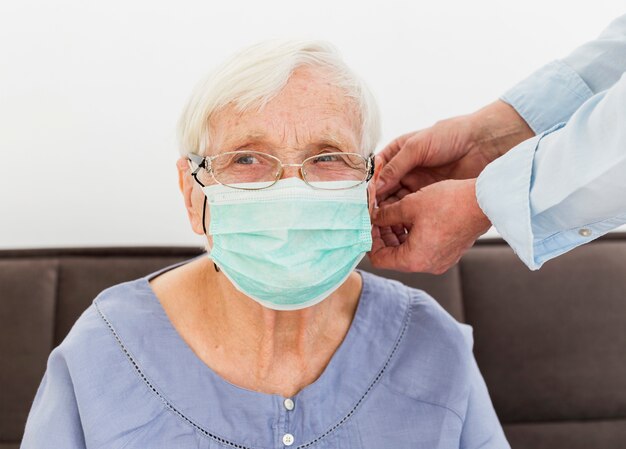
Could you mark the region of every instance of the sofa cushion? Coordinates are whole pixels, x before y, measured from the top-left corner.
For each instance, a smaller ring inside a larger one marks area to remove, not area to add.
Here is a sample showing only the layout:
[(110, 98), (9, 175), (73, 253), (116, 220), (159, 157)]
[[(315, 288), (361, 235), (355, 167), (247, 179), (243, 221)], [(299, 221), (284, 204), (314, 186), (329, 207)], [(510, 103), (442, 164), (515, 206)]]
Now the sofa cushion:
[(19, 441), (35, 393), (44, 373), (49, 352), (53, 349), (53, 340), (57, 286), (57, 261), (53, 259), (33, 260), (0, 260), (0, 360), (2, 361), (0, 369), (0, 384), (2, 400), (0, 400), (0, 441)]
[[(474, 327), (474, 351), (497, 411), (513, 449), (622, 449), (626, 447), (626, 234), (610, 234), (545, 264), (540, 271), (530, 272), (501, 239), (481, 240), (464, 256), (459, 264), (442, 275), (415, 274), (373, 269), (366, 257), (358, 267), (424, 290), (436, 299), (458, 320), (467, 322)], [(100, 248), (0, 250), (0, 384), (3, 390), (0, 405), (0, 449), (17, 449), (29, 409), (44, 372), (49, 352), (61, 342), (78, 317), (104, 288), (125, 281), (135, 279), (163, 267), (202, 254), (203, 248)]]
[(541, 270), (532, 272), (525, 267), (507, 246), (477, 247), (465, 257), (461, 265), (461, 272), (466, 321), (474, 326), (475, 354), (490, 390), (492, 399), (502, 421), (506, 423), (626, 418), (626, 241), (606, 240), (581, 247), (545, 264)]

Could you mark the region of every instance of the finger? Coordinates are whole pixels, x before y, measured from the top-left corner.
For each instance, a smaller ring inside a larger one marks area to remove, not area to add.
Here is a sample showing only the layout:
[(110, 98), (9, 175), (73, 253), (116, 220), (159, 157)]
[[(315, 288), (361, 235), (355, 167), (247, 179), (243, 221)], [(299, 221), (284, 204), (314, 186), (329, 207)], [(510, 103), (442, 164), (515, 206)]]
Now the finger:
[[(396, 225), (390, 226), (397, 238), (402, 244), (406, 240), (408, 232), (413, 228), (413, 224), (409, 222), (400, 225)], [(392, 204), (400, 200), (400, 198), (394, 194), (389, 196), (390, 197), (385, 200), (378, 204), (380, 206)], [(403, 192), (398, 191), (397, 193), (402, 195), (403, 197), (412, 192), (402, 188)]]
[(395, 197), (399, 200), (403, 199), (407, 195), (415, 192), (415, 190), (410, 190), (407, 188), (403, 186), (397, 190), (395, 194)]
[(386, 247), (392, 247), (399, 246), (401, 243), (393, 230), (389, 227), (382, 227), (380, 230), (381, 239), (384, 241)]
[(386, 199), (379, 202), (379, 207), (381, 207), (387, 205), (392, 204), (400, 200), (400, 198), (396, 196), (395, 192), (394, 194), (390, 194)]
[(395, 142), (389, 153), (395, 151), (395, 155), (384, 165), (381, 171), (377, 185), (377, 190), (384, 193), (398, 184), (403, 177), (420, 163), (426, 157), (423, 153), (427, 151), (427, 145), (423, 144), (419, 133), (416, 133), (403, 144), (400, 148), (395, 148), (400, 144)]
[(373, 266), (377, 268), (390, 269), (401, 271), (409, 271), (409, 261), (407, 252), (408, 244), (402, 244), (396, 247), (381, 247), (376, 250), (378, 251), (373, 251), (368, 255)]
[(377, 226), (372, 226), (372, 247), (368, 253), (368, 257), (373, 253), (377, 252), (384, 248), (389, 247), (394, 247), (399, 245), (399, 241), (395, 237), (389, 228), (382, 228), (382, 229)]
[[(377, 163), (380, 163), (381, 169), (381, 175), (387, 164), (396, 157), (396, 156), (404, 146), (406, 142), (414, 133), (408, 133), (395, 139), (386, 146), (382, 151), (377, 154)], [(381, 190), (381, 187), (385, 186), (383, 191), (377, 191), (377, 195), (384, 199), (384, 195), (388, 192), (393, 190), (393, 185), (382, 180), (379, 177), (377, 181), (377, 190)]]
[(408, 173), (394, 186), (390, 189), (380, 194), (376, 191), (377, 200), (379, 204), (392, 197), (396, 197), (400, 199), (409, 194), (417, 191), (427, 186), (439, 181), (447, 178), (434, 169), (416, 167), (412, 171)]
[(410, 223), (412, 215), (410, 209), (412, 207), (411, 196), (404, 197), (404, 199), (391, 204), (387, 204), (375, 210), (373, 219), (373, 223), (379, 226), (389, 226), (407, 223)]
[[(405, 242), (408, 237), (408, 234), (413, 226), (409, 223), (403, 223), (390, 226), (386, 226), (380, 231), (387, 246), (397, 246)], [(401, 200), (395, 196), (391, 196), (380, 205), (392, 204)], [(404, 196), (409, 193), (407, 190)]]
[(405, 226), (402, 224), (398, 224), (400, 225), (395, 225), (391, 227), (392, 232), (393, 232), (396, 239), (400, 242), (400, 237), (405, 234)]
[(408, 173), (395, 187), (395, 188), (386, 192), (381, 195), (377, 195), (377, 200), (379, 205), (393, 199), (398, 200), (409, 194), (415, 192), (420, 189), (411, 187), (414, 183), (414, 175)]
[(378, 200), (378, 207), (382, 207), (386, 204), (390, 204), (394, 203), (398, 200), (401, 199), (396, 196), (396, 192), (389, 192), (385, 198), (385, 199)]
[(375, 239), (380, 238), (380, 228), (377, 226), (373, 225), (372, 228), (372, 238)]
[[(400, 243), (400, 238), (405, 235), (405, 225), (402, 223), (398, 224), (391, 225), (391, 231), (393, 231), (395, 237)], [(386, 204), (384, 205), (391, 204), (398, 202), (401, 198), (394, 196), (383, 202)], [(402, 188), (398, 193), (398, 195), (406, 196), (406, 194), (411, 193), (407, 190), (405, 188), (403, 193)]]
[(395, 195), (395, 191), (392, 189), (388, 191), (381, 194), (379, 194), (378, 190), (376, 193), (376, 198), (379, 205), (385, 201), (389, 198)]
[(386, 246), (380, 235), (380, 228), (377, 226), (373, 225), (372, 228), (372, 247), (369, 252), (369, 253), (374, 252)]
[(412, 192), (417, 191), (427, 186), (448, 178), (442, 173), (442, 169), (438, 168), (428, 168), (416, 167), (414, 170), (403, 177), (401, 182), (402, 186), (398, 190), (404, 188)]
[(400, 136), (392, 141), (382, 150), (377, 154), (381, 161), (383, 166), (387, 164), (398, 152), (404, 145), (405, 143), (415, 132), (411, 132)]

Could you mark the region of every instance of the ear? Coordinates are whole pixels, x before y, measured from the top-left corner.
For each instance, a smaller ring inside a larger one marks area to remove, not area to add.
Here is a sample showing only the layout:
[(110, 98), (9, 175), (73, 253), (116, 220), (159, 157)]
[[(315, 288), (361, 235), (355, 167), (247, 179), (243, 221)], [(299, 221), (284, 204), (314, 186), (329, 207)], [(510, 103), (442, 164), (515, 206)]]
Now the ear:
[(182, 157), (177, 160), (176, 164), (178, 173), (179, 188), (183, 196), (185, 206), (192, 229), (196, 234), (204, 235), (202, 223), (202, 212), (204, 197), (204, 192), (195, 186), (200, 187), (191, 175), (191, 170), (187, 159)]

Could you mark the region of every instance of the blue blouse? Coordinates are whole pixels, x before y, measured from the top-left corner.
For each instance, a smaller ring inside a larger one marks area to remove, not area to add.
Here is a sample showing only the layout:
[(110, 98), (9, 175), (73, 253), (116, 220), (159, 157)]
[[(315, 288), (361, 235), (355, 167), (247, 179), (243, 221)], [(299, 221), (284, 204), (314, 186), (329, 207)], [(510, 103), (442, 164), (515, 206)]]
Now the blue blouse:
[(148, 281), (190, 259), (102, 291), (82, 314), (62, 343), (51, 352), (45, 373), (29, 414), (21, 449), (62, 448), (153, 449), (192, 448), (215, 449), (232, 448), (282, 448), (391, 449), (509, 448), (472, 353), (471, 327), (457, 322), (423, 291), (359, 270), (364, 285), (351, 328), (320, 377), (291, 398), (249, 390), (227, 382), (200, 360), (173, 327)]

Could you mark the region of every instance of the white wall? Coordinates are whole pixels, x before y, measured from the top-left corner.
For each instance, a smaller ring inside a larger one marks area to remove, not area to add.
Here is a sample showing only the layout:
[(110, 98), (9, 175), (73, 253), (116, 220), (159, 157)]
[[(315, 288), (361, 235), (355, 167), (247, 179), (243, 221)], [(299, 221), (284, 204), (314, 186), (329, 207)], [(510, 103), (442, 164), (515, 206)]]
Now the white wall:
[(350, 64), (368, 81), (379, 99), (383, 115), (383, 139), (381, 146), (395, 136), (452, 115), (469, 112), (489, 102), (529, 72), (597, 35), (610, 20), (624, 12), (622, 2), (607, 0), (590, 2), (555, 1), (388, 1), (380, 2), (321, 0), (313, 2), (285, 1), (133, 1), (39, 0), (0, 3), (0, 248), (27, 247), (201, 244), (201, 238), (191, 232), (177, 187), (175, 121), (193, 85), (207, 70), (239, 47), (269, 37), (304, 36), (328, 39), (338, 46)]

